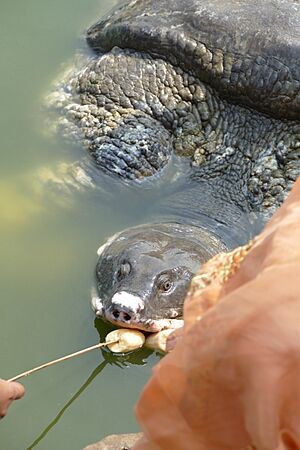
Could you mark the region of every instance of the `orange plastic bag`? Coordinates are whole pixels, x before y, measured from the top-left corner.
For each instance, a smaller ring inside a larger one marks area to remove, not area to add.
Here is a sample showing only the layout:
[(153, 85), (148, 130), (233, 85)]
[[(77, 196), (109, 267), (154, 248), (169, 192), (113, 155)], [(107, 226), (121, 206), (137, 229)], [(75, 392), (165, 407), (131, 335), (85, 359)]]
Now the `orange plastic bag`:
[(242, 249), (228, 256), (221, 256), (208, 263), (194, 283), (185, 305), (185, 321), (184, 332), (173, 351), (156, 366), (152, 377), (146, 386), (136, 407), (137, 417), (145, 437), (134, 446), (134, 450), (249, 450), (300, 450), (300, 181), (297, 181), (290, 196), (251, 247)]

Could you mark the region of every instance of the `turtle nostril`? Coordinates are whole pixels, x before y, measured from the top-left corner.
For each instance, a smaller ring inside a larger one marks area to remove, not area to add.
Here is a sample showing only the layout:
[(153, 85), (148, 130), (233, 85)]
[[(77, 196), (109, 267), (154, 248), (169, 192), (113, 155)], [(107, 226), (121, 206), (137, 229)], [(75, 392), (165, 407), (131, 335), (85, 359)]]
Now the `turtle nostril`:
[(130, 322), (135, 320), (136, 318), (134, 312), (121, 310), (118, 317), (120, 321), (129, 323)]
[(114, 317), (114, 318), (118, 319), (120, 314), (120, 312), (116, 309), (115, 308), (112, 312), (112, 314)]
[(126, 321), (130, 321), (131, 320), (131, 316), (127, 313), (123, 313), (123, 319)]
[(135, 319), (135, 315), (132, 311), (124, 310), (124, 308), (118, 307), (114, 307), (111, 312), (112, 318), (121, 322), (125, 322), (129, 323), (131, 321)]

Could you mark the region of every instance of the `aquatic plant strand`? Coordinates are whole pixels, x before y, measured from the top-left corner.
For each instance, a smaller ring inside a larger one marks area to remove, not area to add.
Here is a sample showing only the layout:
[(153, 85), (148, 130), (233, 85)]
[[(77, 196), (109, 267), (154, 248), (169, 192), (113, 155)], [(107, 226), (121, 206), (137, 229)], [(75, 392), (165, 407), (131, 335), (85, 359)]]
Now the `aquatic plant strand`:
[(116, 339), (118, 340), (113, 340), (106, 342), (101, 342), (97, 344), (92, 346), (76, 352), (57, 359), (43, 364), (39, 366), (22, 373), (13, 377), (6, 381), (15, 381), (19, 379), (27, 376), (35, 372), (58, 363), (86, 353), (98, 348), (99, 348), (113, 344), (117, 343), (120, 340)]

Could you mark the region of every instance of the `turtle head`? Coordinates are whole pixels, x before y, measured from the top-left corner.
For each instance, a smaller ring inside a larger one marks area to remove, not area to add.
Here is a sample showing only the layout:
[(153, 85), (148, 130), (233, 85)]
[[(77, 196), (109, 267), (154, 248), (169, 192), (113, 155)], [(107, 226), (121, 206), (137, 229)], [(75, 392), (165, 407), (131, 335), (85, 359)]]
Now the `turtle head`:
[(152, 332), (160, 331), (165, 328), (174, 328), (182, 325), (183, 304), (191, 279), (201, 264), (217, 252), (217, 246), (210, 246), (210, 240), (206, 233), (195, 227), (170, 223), (165, 224), (143, 225), (125, 230), (109, 239), (98, 251), (99, 257), (96, 268), (97, 293), (92, 297), (92, 305), (96, 315), (105, 319), (119, 326), (123, 326), (127, 328), (137, 328)]

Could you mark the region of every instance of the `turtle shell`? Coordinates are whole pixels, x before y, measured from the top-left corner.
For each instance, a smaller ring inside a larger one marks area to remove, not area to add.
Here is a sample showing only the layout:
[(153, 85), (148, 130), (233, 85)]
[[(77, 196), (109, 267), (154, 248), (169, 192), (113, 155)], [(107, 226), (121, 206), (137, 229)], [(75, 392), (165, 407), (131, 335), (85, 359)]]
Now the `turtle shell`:
[(131, 0), (122, 2), (110, 14), (91, 27), (87, 32), (87, 42), (95, 52), (107, 52), (115, 46), (149, 53), (154, 56), (163, 58), (187, 71), (216, 89), (221, 96), (237, 103), (252, 107), (275, 117), (291, 119), (300, 119), (300, 3), (296, 0), (211, 0)]

